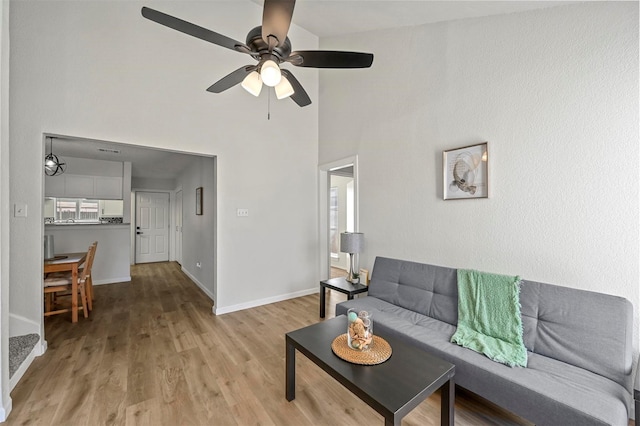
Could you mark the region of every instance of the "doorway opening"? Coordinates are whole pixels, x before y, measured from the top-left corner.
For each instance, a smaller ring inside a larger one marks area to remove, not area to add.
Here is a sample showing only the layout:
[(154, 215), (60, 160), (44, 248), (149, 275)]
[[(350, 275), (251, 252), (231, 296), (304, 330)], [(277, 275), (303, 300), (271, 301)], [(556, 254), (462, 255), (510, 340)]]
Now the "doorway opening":
[(182, 266), (182, 243), (183, 245), (182, 236), (183, 208), (183, 197), (182, 188), (176, 191), (174, 207), (175, 211), (174, 213), (175, 221), (175, 235), (174, 239), (175, 243), (175, 260), (178, 264)]
[[(217, 156), (64, 135), (45, 133), (43, 137), (43, 150), (48, 137), (56, 139), (56, 154), (62, 157), (67, 164), (65, 173), (56, 177), (57, 181), (43, 178), (43, 203), (41, 207), (42, 221), (46, 222), (43, 235), (56, 232), (55, 251), (60, 252), (78, 252), (86, 248), (91, 241), (101, 239), (94, 266), (95, 276), (92, 281), (97, 285), (130, 281), (130, 265), (140, 262), (178, 261), (181, 270), (214, 302), (217, 289), (216, 281), (217, 267), (216, 219), (217, 213)], [(53, 185), (77, 177), (89, 177), (95, 180), (111, 174), (115, 163), (119, 164), (117, 177), (122, 186), (118, 185), (118, 196), (106, 197), (105, 204), (119, 198), (123, 208), (118, 214), (110, 214), (105, 224), (81, 233), (82, 229), (70, 225), (58, 232), (55, 224), (46, 220), (46, 197), (50, 191), (66, 190), (67, 185)], [(155, 194), (164, 193), (166, 209), (149, 208), (141, 222), (137, 221), (136, 194)], [(207, 191), (204, 208), (205, 215), (196, 215), (194, 207), (187, 207), (196, 205), (196, 190), (203, 187)], [(126, 228), (126, 239), (114, 241), (114, 232), (108, 232), (104, 238), (97, 238), (95, 230), (105, 229), (110, 230)], [(141, 241), (143, 235), (147, 237), (147, 230), (141, 228), (161, 228), (164, 233), (160, 236), (150, 235), (145, 241)], [(136, 254), (138, 247), (148, 256), (162, 253), (162, 257), (138, 260)], [(40, 335), (44, 336), (43, 320), (33, 327)]]
[(348, 258), (346, 254), (340, 252), (340, 233), (345, 232), (358, 232), (358, 195), (357, 172), (357, 156), (355, 156), (320, 166), (319, 171), (319, 192), (320, 264), (320, 279), (334, 278), (347, 275), (348, 265)]
[(330, 274), (330, 278), (343, 277), (347, 275), (349, 266), (348, 254), (340, 252), (340, 234), (344, 232), (355, 232), (355, 209), (353, 164), (344, 167), (329, 170), (329, 256), (331, 265)]

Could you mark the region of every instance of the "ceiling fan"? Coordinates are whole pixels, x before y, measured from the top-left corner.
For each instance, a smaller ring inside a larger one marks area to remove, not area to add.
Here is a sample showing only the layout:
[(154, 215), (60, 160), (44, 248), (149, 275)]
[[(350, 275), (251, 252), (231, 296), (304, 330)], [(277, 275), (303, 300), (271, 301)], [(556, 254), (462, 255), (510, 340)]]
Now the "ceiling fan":
[(287, 36), (296, 0), (264, 0), (262, 25), (251, 29), (246, 38), (246, 44), (194, 24), (147, 7), (142, 7), (142, 15), (148, 19), (181, 32), (238, 52), (247, 54), (259, 62), (257, 64), (244, 66), (227, 75), (209, 87), (206, 91), (220, 93), (240, 83), (245, 89), (255, 96), (259, 95), (263, 84), (274, 88), (278, 99), (289, 97), (301, 107), (311, 104), (311, 100), (301, 85), (291, 72), (279, 66), (286, 62), (295, 66), (317, 68), (369, 68), (373, 61), (373, 54), (369, 53), (340, 51), (308, 50), (291, 51), (291, 43)]

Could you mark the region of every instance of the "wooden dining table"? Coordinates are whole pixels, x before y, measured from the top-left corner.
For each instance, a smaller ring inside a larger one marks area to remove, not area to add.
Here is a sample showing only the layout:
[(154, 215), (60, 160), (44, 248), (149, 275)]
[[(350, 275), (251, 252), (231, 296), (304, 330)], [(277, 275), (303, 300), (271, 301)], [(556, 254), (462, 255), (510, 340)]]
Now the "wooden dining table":
[(63, 253), (55, 255), (54, 258), (44, 261), (44, 271), (45, 275), (52, 272), (71, 271), (72, 275), (72, 298), (71, 296), (72, 322), (75, 323), (78, 321), (78, 275), (79, 267), (86, 261), (87, 252), (80, 252), (78, 253)]

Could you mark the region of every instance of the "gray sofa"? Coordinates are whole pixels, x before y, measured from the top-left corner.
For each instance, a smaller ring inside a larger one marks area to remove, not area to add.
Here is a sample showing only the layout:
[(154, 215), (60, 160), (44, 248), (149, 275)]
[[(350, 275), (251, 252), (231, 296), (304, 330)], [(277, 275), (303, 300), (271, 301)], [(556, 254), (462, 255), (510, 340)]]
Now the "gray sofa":
[(370, 311), (374, 322), (374, 333), (382, 331), (406, 340), (456, 365), (455, 380), (457, 384), (538, 425), (627, 425), (632, 403), (632, 352), (633, 308), (629, 300), (614, 296), (523, 280), (520, 291), (521, 313), (524, 330), (524, 342), (528, 352), (527, 368), (512, 368), (492, 361), (483, 355), (449, 342), (457, 323), (457, 269), (379, 257), (375, 263), (367, 296), (340, 303), (336, 307), (336, 315), (344, 314), (350, 308)]

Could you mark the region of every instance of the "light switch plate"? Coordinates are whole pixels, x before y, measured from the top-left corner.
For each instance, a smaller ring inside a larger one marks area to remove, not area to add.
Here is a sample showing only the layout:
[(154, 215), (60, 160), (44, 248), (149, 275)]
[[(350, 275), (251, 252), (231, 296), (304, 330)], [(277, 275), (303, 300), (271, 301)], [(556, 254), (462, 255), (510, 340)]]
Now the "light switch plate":
[(249, 216), (249, 210), (247, 209), (239, 209), (241, 208), (237, 209), (237, 216), (240, 217), (245, 217)]
[(14, 206), (14, 217), (27, 217), (27, 205), (24, 203), (15, 203)]

